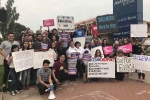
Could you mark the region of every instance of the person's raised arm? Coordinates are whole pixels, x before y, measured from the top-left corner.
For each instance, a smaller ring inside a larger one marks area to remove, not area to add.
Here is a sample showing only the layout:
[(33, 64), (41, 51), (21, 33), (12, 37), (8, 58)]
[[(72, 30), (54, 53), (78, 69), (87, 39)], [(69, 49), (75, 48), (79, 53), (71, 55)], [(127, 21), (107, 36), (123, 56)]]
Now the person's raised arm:
[(7, 58), (7, 54), (6, 56), (3, 51), (3, 50), (5, 46), (3, 41), (0, 46), (0, 54), (5, 58)]
[(132, 37), (130, 37), (131, 44), (134, 44)]
[(147, 38), (146, 36), (145, 39), (144, 37), (141, 43), (142, 46), (145, 42)]

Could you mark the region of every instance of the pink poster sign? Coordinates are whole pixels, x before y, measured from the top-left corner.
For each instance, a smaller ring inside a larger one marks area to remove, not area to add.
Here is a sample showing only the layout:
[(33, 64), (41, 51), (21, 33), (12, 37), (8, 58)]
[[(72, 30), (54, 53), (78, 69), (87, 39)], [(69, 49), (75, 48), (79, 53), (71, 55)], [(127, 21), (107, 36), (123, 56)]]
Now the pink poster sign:
[(113, 52), (113, 47), (111, 46), (105, 46), (107, 47), (103, 47), (103, 50), (105, 55), (112, 54)]
[(50, 26), (54, 26), (54, 19), (49, 19), (47, 20), (43, 20), (43, 26), (46, 27)]
[(119, 45), (118, 50), (122, 49), (124, 53), (128, 53), (132, 52), (132, 44), (130, 42), (130, 44), (122, 46), (120, 46)]

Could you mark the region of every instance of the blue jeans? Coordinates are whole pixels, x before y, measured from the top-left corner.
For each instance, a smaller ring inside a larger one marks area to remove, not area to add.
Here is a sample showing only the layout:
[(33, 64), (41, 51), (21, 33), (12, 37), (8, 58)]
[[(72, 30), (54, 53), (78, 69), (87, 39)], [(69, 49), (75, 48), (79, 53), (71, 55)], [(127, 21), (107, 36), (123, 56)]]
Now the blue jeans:
[(10, 91), (13, 91), (17, 90), (18, 83), (20, 75), (19, 71), (18, 73), (17, 73), (14, 68), (10, 68), (10, 75), (12, 80), (10, 88)]
[(27, 70), (22, 71), (22, 84), (25, 85), (25, 84), (29, 85), (30, 81), (30, 69), (25, 69)]

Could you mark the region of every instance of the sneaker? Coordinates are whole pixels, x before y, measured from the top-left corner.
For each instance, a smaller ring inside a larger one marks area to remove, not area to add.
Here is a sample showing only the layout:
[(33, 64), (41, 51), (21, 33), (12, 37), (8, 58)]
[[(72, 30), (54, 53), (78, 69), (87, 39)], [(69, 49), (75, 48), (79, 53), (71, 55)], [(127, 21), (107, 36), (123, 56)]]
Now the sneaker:
[(21, 93), (17, 90), (15, 90), (15, 93), (19, 94)]
[(54, 94), (53, 93), (49, 95), (48, 99), (51, 100), (55, 99), (56, 98)]
[(16, 95), (14, 91), (11, 91), (11, 95), (14, 96)]
[(141, 81), (141, 79), (136, 80), (139, 81)]
[(2, 91), (5, 92), (7, 92), (7, 88), (6, 87), (2, 87)]
[(144, 82), (146, 80), (142, 79), (141, 82)]

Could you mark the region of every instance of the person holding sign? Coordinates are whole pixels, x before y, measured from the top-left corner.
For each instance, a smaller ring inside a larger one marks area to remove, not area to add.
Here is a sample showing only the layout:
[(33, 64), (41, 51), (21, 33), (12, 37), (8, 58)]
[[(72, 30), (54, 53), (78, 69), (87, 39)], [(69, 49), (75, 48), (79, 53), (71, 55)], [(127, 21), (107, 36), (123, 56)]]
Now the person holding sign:
[(91, 47), (88, 42), (86, 42), (84, 48), (85, 51), (88, 51), (89, 54), (91, 54)]
[(70, 40), (71, 40), (70, 35), (66, 32), (62, 32), (60, 38), (59, 39), (59, 43), (63, 43), (62, 44), (65, 49), (67, 47)]
[(47, 51), (49, 47), (48, 44), (49, 44), (49, 40), (48, 42), (45, 34), (42, 34), (42, 41), (41, 46), (42, 50), (46, 50)]
[(19, 47), (16, 45), (12, 45), (11, 52), (9, 56), (6, 57), (8, 58), (6, 58), (8, 62), (8, 64), (10, 68), (10, 72), (11, 80), (12, 80), (10, 88), (11, 94), (11, 95), (15, 96), (15, 95), (20, 93), (17, 89), (19, 79), (20, 75), (20, 72), (17, 73), (15, 70), (15, 67), (13, 61), (12, 52), (18, 52), (19, 51)]
[(65, 54), (61, 54), (59, 57), (59, 61), (55, 62), (53, 66), (52, 72), (53, 78), (55, 83), (53, 84), (57, 83), (58, 84), (64, 84), (62, 83), (66, 80), (67, 76), (66, 74), (68, 74), (68, 71), (66, 69), (66, 64), (64, 63), (65, 59)]
[[(143, 70), (137, 70), (138, 74), (138, 81), (144, 82), (145, 80), (145, 74)], [(140, 50), (139, 51), (139, 55), (144, 55), (144, 51), (142, 49)], [(141, 79), (141, 77), (142, 77), (142, 78)]]
[[(118, 72), (116, 70), (116, 80), (118, 80), (123, 81), (124, 79), (124, 73)], [(119, 49), (121, 50), (118, 50), (117, 55), (117, 57), (124, 57), (124, 55), (123, 50)]]
[(56, 98), (54, 94), (54, 86), (51, 79), (51, 69), (49, 69), (49, 67), (50, 61), (48, 60), (44, 60), (43, 63), (43, 67), (42, 68), (38, 70), (37, 75), (37, 79), (36, 83), (40, 93), (40, 95), (43, 95), (45, 91), (46, 92), (48, 88), (50, 91), (50, 93), (48, 99), (55, 99)]
[(76, 65), (77, 63), (77, 58), (78, 58), (80, 53), (78, 52), (76, 47), (74, 47), (74, 42), (72, 41), (71, 40), (69, 44), (70, 46), (66, 52), (66, 54), (68, 58), (68, 70), (69, 80), (71, 81), (75, 81), (75, 78), (77, 77), (75, 77), (77, 73)]
[[(28, 90), (29, 89), (30, 77), (30, 69), (25, 69), (27, 70), (22, 71), (22, 81), (24, 91), (26, 88)], [(29, 50), (30, 44), (29, 46), (29, 42), (25, 41), (23, 44), (22, 51), (27, 50)]]

